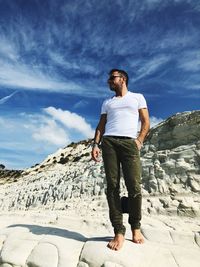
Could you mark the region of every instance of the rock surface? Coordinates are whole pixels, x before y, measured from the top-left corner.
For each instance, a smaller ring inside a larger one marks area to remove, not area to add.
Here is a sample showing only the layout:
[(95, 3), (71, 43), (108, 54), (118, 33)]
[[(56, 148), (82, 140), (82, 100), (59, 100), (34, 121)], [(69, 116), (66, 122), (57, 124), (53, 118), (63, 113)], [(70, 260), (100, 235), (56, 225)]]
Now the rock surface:
[[(145, 244), (139, 245), (130, 241), (131, 232), (127, 232), (126, 239), (123, 248), (119, 251), (112, 251), (107, 247), (107, 243), (111, 238), (109, 229), (100, 227), (100, 224), (96, 223), (92, 217), (87, 217), (87, 226), (83, 226), (86, 216), (81, 218), (75, 215), (76, 224), (73, 220), (73, 216), (63, 216), (64, 214), (58, 213), (56, 221), (49, 223), (55, 215), (51, 212), (39, 215), (35, 212), (27, 218), (27, 213), (7, 214), (7, 225), (0, 230), (0, 246), (1, 252), (0, 263), (0, 267), (93, 267), (159, 267), (191, 267), (189, 266), (198, 267), (200, 260), (200, 232), (190, 230), (189, 228), (195, 224), (191, 221), (186, 222), (183, 232), (178, 224), (182, 221), (174, 219), (172, 222), (168, 221), (168, 226), (165, 225), (168, 217), (163, 217), (161, 221), (157, 222), (158, 218), (153, 220), (153, 216), (144, 218), (144, 223), (142, 229), (143, 234), (145, 238)], [(92, 233), (89, 235), (90, 222), (93, 226)], [(177, 229), (173, 228), (173, 224), (177, 225)], [(16, 223), (11, 223), (14, 219)], [(102, 218), (104, 222), (104, 215)]]
[[(44, 227), (39, 220), (36, 225), (26, 224), (22, 219), (19, 225), (8, 224), (0, 230), (0, 267), (52, 267), (76, 266), (81, 267), (103, 267), (172, 266), (186, 267), (190, 266), (199, 267), (200, 257), (200, 226), (197, 222), (191, 231), (185, 231), (189, 225), (180, 232), (178, 226), (172, 222), (168, 228), (170, 216), (179, 216), (176, 218), (199, 219), (200, 212), (200, 111), (194, 111), (174, 115), (151, 130), (142, 150), (141, 155), (143, 170), (142, 178), (143, 198), (143, 214), (148, 222), (150, 216), (165, 216), (166, 225), (164, 229), (152, 227), (151, 223), (143, 223), (142, 231), (146, 239), (145, 245), (136, 245), (127, 239), (121, 252), (113, 252), (106, 247), (108, 240), (106, 236), (101, 234), (101, 238), (95, 238), (94, 233), (99, 237), (99, 231), (110, 235), (112, 231), (108, 217), (108, 209), (105, 194), (106, 187), (102, 162), (97, 164), (92, 161), (90, 156), (91, 148), (91, 140), (86, 140), (76, 144), (72, 143), (68, 146), (47, 157), (42, 163), (23, 171), (0, 170), (0, 205), (1, 213), (25, 212), (23, 214), (51, 211), (53, 219), (46, 218), (45, 223), (49, 225)], [(73, 211), (76, 211), (75, 221), (61, 219), (65, 217), (56, 214), (62, 212), (69, 214)], [(71, 225), (75, 224), (77, 219), (77, 213), (82, 219), (81, 223), (76, 231), (71, 231)], [(127, 195), (123, 179), (121, 183), (121, 195)], [(52, 223), (56, 225), (59, 220), (64, 220), (60, 227), (51, 227)], [(87, 235), (79, 234), (84, 232), (87, 227)], [(91, 218), (87, 220), (88, 213)]]

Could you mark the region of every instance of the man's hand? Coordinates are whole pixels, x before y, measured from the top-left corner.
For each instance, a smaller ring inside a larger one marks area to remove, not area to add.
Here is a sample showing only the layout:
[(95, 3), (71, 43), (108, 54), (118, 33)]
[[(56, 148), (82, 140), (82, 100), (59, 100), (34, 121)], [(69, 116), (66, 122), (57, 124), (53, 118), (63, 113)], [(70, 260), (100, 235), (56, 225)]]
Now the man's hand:
[(98, 146), (94, 146), (92, 149), (91, 155), (93, 160), (96, 162), (100, 162), (100, 158), (99, 160), (100, 154), (100, 150)]
[(99, 144), (101, 140), (101, 136), (102, 137), (105, 130), (105, 126), (107, 119), (107, 115), (105, 114), (101, 114), (100, 120), (96, 129), (95, 134), (94, 141), (91, 154), (92, 159), (96, 162), (100, 162), (100, 153)]
[(135, 139), (135, 142), (137, 146), (138, 150), (141, 150), (142, 147), (142, 143), (137, 139)]

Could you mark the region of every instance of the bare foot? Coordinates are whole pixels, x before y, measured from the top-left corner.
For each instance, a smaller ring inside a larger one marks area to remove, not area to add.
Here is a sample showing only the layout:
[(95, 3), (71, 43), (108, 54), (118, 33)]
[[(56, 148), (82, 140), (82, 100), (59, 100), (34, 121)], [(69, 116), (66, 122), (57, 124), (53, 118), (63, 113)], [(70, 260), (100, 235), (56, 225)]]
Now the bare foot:
[(116, 234), (114, 238), (109, 242), (107, 246), (112, 250), (119, 250), (122, 246), (124, 242), (125, 239), (123, 234)]
[(140, 244), (144, 243), (144, 238), (140, 230), (141, 229), (132, 229), (132, 241), (135, 243)]

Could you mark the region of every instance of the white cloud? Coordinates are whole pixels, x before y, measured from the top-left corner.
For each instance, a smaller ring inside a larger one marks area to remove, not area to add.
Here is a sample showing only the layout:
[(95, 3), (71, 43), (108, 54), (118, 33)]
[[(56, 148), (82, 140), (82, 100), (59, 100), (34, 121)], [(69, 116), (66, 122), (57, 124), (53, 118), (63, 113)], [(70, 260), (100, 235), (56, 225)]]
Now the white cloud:
[(93, 137), (94, 131), (90, 125), (84, 118), (77, 114), (66, 110), (57, 109), (53, 107), (43, 108), (43, 114), (30, 114), (22, 113), (21, 116), (26, 123), (23, 124), (24, 129), (30, 132), (33, 138), (40, 143), (43, 142), (56, 146), (63, 146), (68, 144), (72, 141), (74, 141), (78, 139), (87, 138)]
[(38, 141), (43, 141), (54, 145), (63, 146), (69, 143), (70, 141), (66, 133), (62, 128), (57, 125), (55, 121), (51, 120), (46, 120), (46, 124), (45, 125), (41, 125), (37, 130), (36, 129), (34, 134), (33, 132), (33, 138)]
[(159, 118), (152, 116), (150, 118), (150, 126), (151, 128), (158, 125), (159, 123), (163, 121), (163, 119), (161, 118)]
[(4, 150), (4, 159), (1, 161), (7, 164), (5, 165), (10, 168), (22, 168), (32, 166), (35, 162), (39, 162), (45, 158), (49, 154), (54, 152), (61, 147), (68, 145), (72, 141), (76, 142), (85, 138), (92, 137), (94, 132), (88, 122), (82, 117), (75, 113), (73, 113), (52, 107), (48, 107), (50, 108), (44, 109), (42, 113), (33, 114), (21, 113), (15, 115), (19, 115), (14, 118), (10, 117), (0, 117), (1, 136), (0, 145), (0, 150)]
[(90, 125), (91, 124), (88, 124), (84, 118), (79, 115), (75, 113), (71, 113), (71, 112), (66, 110), (64, 111), (61, 109), (57, 109), (53, 107), (49, 107), (44, 109), (45, 112), (53, 117), (53, 119), (57, 120), (58, 121), (67, 127), (67, 128), (76, 130), (80, 132), (83, 135), (88, 138), (91, 137), (93, 137), (94, 133), (94, 131)]

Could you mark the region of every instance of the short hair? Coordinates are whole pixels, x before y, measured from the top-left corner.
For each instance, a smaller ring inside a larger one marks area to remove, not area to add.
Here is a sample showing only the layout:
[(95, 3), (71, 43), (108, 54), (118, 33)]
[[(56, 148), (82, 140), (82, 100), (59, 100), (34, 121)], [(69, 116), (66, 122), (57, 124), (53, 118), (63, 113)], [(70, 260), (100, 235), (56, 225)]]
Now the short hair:
[(129, 77), (126, 71), (118, 69), (112, 69), (111, 71), (110, 69), (109, 75), (110, 75), (114, 72), (118, 72), (119, 73), (123, 76), (125, 77), (126, 81), (126, 86), (128, 86)]

